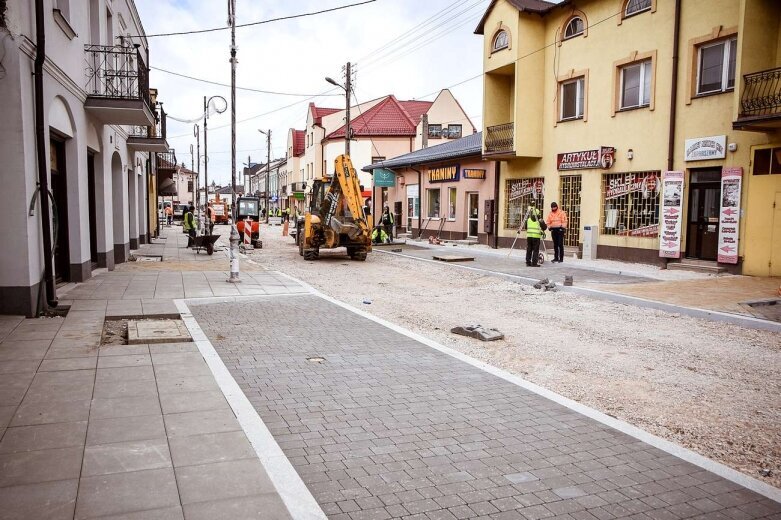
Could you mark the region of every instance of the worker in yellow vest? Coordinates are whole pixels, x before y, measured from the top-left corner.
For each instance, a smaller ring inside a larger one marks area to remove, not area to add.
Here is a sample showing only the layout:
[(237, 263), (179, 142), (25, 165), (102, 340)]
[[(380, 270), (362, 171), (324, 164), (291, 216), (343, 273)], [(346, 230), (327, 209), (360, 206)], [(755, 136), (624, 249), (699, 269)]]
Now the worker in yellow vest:
[(532, 267), (539, 267), (539, 253), (540, 241), (544, 235), (540, 222), (542, 216), (538, 210), (532, 204), (527, 211), (525, 218), (524, 227), (527, 234), (526, 261), (526, 265)]

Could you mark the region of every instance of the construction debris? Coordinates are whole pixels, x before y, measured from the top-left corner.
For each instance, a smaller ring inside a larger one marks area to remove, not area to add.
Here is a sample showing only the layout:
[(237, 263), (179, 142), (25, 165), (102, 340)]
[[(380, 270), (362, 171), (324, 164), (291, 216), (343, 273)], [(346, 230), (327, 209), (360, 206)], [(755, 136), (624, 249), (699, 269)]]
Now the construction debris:
[(462, 335), (478, 339), (482, 341), (492, 341), (504, 339), (504, 334), (496, 329), (483, 327), (480, 325), (472, 325), (470, 326), (458, 326), (451, 329), (451, 333)]
[(474, 257), (458, 255), (437, 255), (433, 256), (434, 261), (435, 260), (451, 263), (453, 262), (457, 262), (474, 261)]
[(555, 291), (556, 289), (556, 284), (549, 279), (548, 278), (544, 278), (537, 283), (532, 286), (536, 289), (541, 289), (544, 291), (550, 291), (548, 290)]

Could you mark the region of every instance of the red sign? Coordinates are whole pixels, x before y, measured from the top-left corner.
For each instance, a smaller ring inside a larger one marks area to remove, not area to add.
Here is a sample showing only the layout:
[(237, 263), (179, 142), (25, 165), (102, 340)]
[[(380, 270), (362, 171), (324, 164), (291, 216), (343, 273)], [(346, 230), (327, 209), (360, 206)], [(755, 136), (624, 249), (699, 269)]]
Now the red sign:
[(606, 169), (610, 169), (613, 165), (615, 161), (615, 147), (602, 147), (597, 150), (592, 150), (563, 153), (557, 154), (557, 170), (593, 169), (597, 168)]
[[(622, 177), (612, 178), (606, 186), (605, 197), (606, 200), (617, 198), (635, 192), (642, 192), (646, 195), (656, 190), (657, 182), (657, 172), (650, 172), (646, 173), (628, 173)], [(614, 174), (617, 176), (621, 174)]]

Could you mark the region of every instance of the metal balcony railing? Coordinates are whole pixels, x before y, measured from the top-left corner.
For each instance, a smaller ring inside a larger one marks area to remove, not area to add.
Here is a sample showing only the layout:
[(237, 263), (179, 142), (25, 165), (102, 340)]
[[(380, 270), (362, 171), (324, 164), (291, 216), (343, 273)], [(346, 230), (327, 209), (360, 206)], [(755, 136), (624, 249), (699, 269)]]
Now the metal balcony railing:
[(139, 47), (122, 45), (118, 46), (85, 45), (85, 71), (87, 82), (85, 87), (88, 96), (108, 99), (127, 100), (142, 100), (151, 108), (151, 102), (149, 90), (149, 70), (142, 58)]
[(131, 126), (130, 137), (166, 139), (167, 135), (166, 126), (166, 115), (161, 105), (159, 115), (155, 111), (155, 118), (156, 122), (155, 126)]
[(175, 150), (172, 149), (168, 152), (157, 152), (156, 157), (157, 166), (158, 170), (165, 169), (175, 169), (177, 165), (177, 161), (175, 153)]
[(741, 109), (740, 118), (752, 118), (766, 116), (781, 116), (781, 67), (744, 75), (744, 87), (741, 98)]
[(514, 123), (507, 123), (499, 125), (486, 127), (485, 146), (485, 153), (514, 152)]

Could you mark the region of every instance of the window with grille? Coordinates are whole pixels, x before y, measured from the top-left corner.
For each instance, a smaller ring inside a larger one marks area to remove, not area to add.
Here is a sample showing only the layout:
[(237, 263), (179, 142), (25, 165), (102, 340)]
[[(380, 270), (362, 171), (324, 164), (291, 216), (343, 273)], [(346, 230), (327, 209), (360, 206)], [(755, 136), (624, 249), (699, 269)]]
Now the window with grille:
[(638, 172), (607, 174), (602, 175), (602, 202), (603, 208), (601, 222), (601, 233), (607, 235), (641, 237), (657, 237), (659, 228), (660, 192), (661, 185), (660, 178), (661, 171)]
[(533, 204), (538, 208), (544, 208), (544, 177), (536, 177), (538, 178), (514, 179), (508, 179), (505, 183), (504, 224), (505, 229), (516, 229), (520, 227), (524, 215), (527, 209)]
[(564, 39), (572, 38), (583, 34), (584, 30), (584, 22), (579, 16), (574, 17), (567, 23), (564, 34)]
[(428, 218), (440, 218), (440, 189), (438, 188), (436, 189), (427, 189), (427, 202)]
[(753, 175), (781, 175), (781, 147), (774, 148), (754, 149), (752, 162), (753, 166), (752, 171)]
[(584, 115), (584, 77), (579, 78), (561, 83), (561, 93), (560, 91), (561, 102), (560, 121), (564, 121), (574, 119), (582, 119)]
[(492, 53), (506, 48), (509, 46), (509, 36), (505, 30), (500, 30), (495, 36), (492, 45)]
[(652, 0), (629, 0), (626, 4), (624, 13), (624, 17), (632, 16), (651, 9), (652, 5)]
[(442, 138), (442, 124), (430, 124), (428, 127), (429, 138), (438, 139)]
[(726, 91), (734, 88), (735, 78), (737, 47), (737, 37), (731, 39), (701, 46), (698, 50), (698, 64), (697, 95)]
[(458, 139), (462, 137), (462, 125), (458, 124), (449, 124), (447, 131), (447, 137), (451, 139)]
[(621, 68), (620, 109), (625, 109), (642, 107), (650, 105), (652, 70), (652, 60), (649, 59), (641, 62), (632, 64)]
[(560, 189), (558, 205), (562, 209), (567, 212), (568, 222), (564, 238), (564, 245), (569, 246), (578, 246), (579, 243), (581, 203), (582, 179), (580, 175), (569, 175), (560, 177)]

